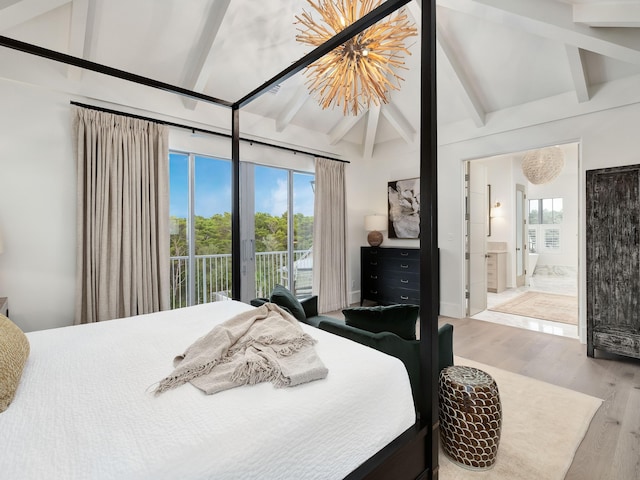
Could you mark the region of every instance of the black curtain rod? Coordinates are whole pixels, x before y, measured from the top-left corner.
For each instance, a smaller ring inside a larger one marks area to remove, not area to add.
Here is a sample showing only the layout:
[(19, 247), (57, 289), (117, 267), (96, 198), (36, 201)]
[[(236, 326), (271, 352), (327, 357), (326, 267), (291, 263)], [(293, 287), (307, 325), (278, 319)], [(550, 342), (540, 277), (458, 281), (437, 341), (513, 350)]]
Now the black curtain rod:
[[(231, 134), (204, 129), (167, 121), (119, 111), (73, 101), (69, 104), (89, 109), (122, 116), (143, 120), (178, 128), (219, 136), (227, 138), (232, 138)], [(351, 163), (348, 161), (309, 152), (301, 150), (269, 143), (258, 140), (254, 140), (245, 138), (240, 138), (240, 140), (249, 143), (274, 148), (291, 152), (295, 154), (302, 154), (334, 161), (345, 163)]]

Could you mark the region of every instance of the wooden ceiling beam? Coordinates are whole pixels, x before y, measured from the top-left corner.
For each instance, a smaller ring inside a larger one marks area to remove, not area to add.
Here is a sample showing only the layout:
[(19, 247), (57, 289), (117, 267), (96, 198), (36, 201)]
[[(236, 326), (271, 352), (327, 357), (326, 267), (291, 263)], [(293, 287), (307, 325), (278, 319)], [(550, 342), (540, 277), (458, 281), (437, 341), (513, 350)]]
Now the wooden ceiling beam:
[(381, 110), (382, 114), (396, 131), (399, 133), (406, 143), (410, 144), (414, 143), (416, 131), (410, 123), (394, 103), (390, 103), (383, 106)]
[(580, 23), (592, 27), (612, 27), (635, 28), (640, 27), (640, 4), (627, 2), (609, 2), (605, 3), (573, 4), (573, 22)]
[(596, 29), (580, 24), (574, 23), (572, 5), (550, 0), (538, 0), (534, 2), (526, 0), (436, 0), (438, 5), (453, 10), (492, 22), (565, 44), (571, 45), (615, 59), (636, 65), (640, 65), (640, 37), (627, 35), (615, 29)]
[[(95, 0), (73, 0), (71, 8), (71, 16), (68, 53), (73, 56), (86, 59), (90, 58), (90, 51), (94, 29), (95, 9)], [(70, 80), (79, 81), (82, 76), (82, 69), (69, 65), (67, 68), (67, 76)]]
[(306, 86), (302, 85), (296, 90), (295, 93), (287, 103), (276, 119), (276, 131), (281, 132), (288, 126), (293, 118), (300, 110), (306, 101), (310, 98)]
[(570, 45), (566, 45), (567, 58), (573, 81), (578, 102), (582, 103), (590, 100), (589, 85), (588, 77), (585, 64), (584, 53), (581, 49)]
[(345, 137), (348, 133), (360, 120), (367, 112), (363, 112), (363, 113), (357, 116), (349, 115), (344, 117), (333, 127), (329, 133), (329, 137), (330, 145), (335, 145)]
[(369, 108), (367, 115), (367, 123), (363, 145), (363, 158), (368, 159), (372, 158), (379, 121), (381, 108), (381, 105), (374, 105)]
[[(212, 3), (207, 16), (204, 22), (203, 27), (194, 52), (186, 66), (183, 84), (185, 88), (196, 91), (203, 91), (209, 79), (211, 73), (211, 69), (206, 67), (212, 65), (213, 47), (214, 43), (225, 16), (231, 0), (218, 0)], [(190, 98), (182, 97), (183, 104), (190, 110), (194, 110), (197, 104), (197, 100)]]
[(70, 2), (70, 0), (23, 0), (19, 1), (3, 1), (0, 5), (0, 32), (2, 32), (22, 24), (34, 18), (57, 8)]
[(456, 85), (459, 93), (459, 98), (462, 102), (467, 112), (477, 127), (482, 127), (485, 123), (486, 113), (473, 87), (473, 84), (465, 72), (459, 60), (457, 55), (449, 44), (447, 34), (439, 24), (437, 24), (437, 51), (448, 67), (450, 80)]

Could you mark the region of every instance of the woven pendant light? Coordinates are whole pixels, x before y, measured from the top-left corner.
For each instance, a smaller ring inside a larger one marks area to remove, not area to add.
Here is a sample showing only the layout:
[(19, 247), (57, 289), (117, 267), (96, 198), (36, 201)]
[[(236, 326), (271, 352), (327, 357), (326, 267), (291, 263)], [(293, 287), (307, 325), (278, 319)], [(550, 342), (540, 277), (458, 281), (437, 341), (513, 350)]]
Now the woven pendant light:
[(522, 163), (522, 170), (526, 178), (533, 184), (539, 185), (548, 183), (555, 179), (561, 172), (564, 166), (564, 155), (562, 150), (558, 147), (554, 146), (527, 152), (524, 157)]

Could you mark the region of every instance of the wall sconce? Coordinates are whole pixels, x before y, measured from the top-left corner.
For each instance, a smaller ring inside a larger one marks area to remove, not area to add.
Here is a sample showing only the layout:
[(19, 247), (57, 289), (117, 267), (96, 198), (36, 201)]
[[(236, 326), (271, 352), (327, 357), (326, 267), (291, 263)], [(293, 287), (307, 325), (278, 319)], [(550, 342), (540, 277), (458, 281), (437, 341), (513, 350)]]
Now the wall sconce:
[(497, 217), (501, 217), (502, 215), (501, 203), (499, 202), (491, 203), (491, 186), (489, 183), (487, 186), (487, 191), (486, 200), (488, 201), (486, 215), (487, 236), (491, 237), (492, 233), (492, 219)]
[(380, 215), (366, 215), (365, 218), (365, 228), (369, 233), (367, 239), (370, 246), (376, 247), (380, 245), (383, 240), (383, 236), (381, 232), (387, 229), (387, 220), (386, 216)]
[(495, 203), (495, 204), (491, 206), (491, 210), (490, 217), (492, 218), (496, 218), (501, 217), (504, 215), (503, 214), (500, 201)]
[(503, 214), (500, 202), (496, 202), (496, 203), (492, 205), (490, 204), (489, 210), (488, 229), (488, 236), (491, 236), (491, 232), (492, 220), (503, 216)]

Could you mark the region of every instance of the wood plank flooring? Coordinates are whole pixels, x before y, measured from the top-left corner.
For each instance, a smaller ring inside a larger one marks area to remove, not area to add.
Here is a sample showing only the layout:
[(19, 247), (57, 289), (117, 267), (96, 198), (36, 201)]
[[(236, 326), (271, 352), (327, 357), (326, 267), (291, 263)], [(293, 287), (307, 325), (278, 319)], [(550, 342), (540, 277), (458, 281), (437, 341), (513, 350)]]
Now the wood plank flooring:
[(456, 355), (604, 399), (604, 403), (596, 414), (585, 437), (576, 454), (565, 480), (640, 480), (640, 360), (612, 355), (596, 351), (596, 358), (587, 358), (586, 347), (577, 340), (471, 319), (456, 319), (441, 317), (439, 324), (450, 323), (454, 326), (454, 351)]

